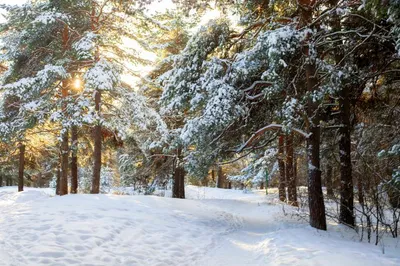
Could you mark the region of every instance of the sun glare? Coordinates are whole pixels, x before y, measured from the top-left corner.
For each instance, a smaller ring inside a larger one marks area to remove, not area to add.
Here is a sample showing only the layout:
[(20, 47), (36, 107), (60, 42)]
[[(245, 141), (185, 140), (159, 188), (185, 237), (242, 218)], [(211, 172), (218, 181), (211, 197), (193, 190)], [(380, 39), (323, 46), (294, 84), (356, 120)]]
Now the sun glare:
[(75, 90), (79, 90), (81, 88), (82, 84), (82, 83), (81, 79), (77, 78), (74, 80), (73, 86)]

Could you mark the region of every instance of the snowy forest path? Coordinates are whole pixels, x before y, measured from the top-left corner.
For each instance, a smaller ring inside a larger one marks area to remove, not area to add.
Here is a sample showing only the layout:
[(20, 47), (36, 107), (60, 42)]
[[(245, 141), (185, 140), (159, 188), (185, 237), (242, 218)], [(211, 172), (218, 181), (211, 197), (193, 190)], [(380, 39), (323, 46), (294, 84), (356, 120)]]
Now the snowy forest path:
[[(0, 189), (0, 266), (40, 266), (44, 265), (57, 266), (104, 266), (115, 265), (132, 266), (136, 265), (167, 266), (177, 265), (181, 266), (226, 265), (231, 266), (254, 265), (352, 265), (356, 266), (383, 265), (387, 266), (400, 265), (400, 255), (396, 249), (387, 248), (384, 256), (379, 248), (371, 244), (358, 243), (353, 231), (346, 235), (332, 227), (327, 233), (313, 229), (306, 222), (289, 214), (285, 216), (276, 194), (266, 196), (257, 191), (247, 194), (240, 191), (205, 188), (187, 186), (187, 200), (150, 196), (90, 195), (80, 194), (53, 198), (46, 189), (29, 190), (20, 193)], [(286, 210), (293, 213), (296, 209)]]
[(386, 255), (382, 254), (380, 248), (370, 244), (358, 242), (358, 237), (354, 231), (341, 227), (333, 226), (326, 232), (313, 229), (302, 219), (296, 215), (298, 209), (286, 206), (286, 213), (282, 210), (283, 205), (278, 200), (276, 194), (266, 195), (264, 191), (256, 191), (248, 195), (244, 194), (236, 194), (236, 198), (218, 199), (204, 199), (210, 207), (219, 208), (242, 223), (233, 230), (229, 230), (225, 233), (215, 237), (213, 248), (209, 249), (200, 260), (196, 261), (195, 265), (200, 266), (206, 265), (223, 266), (227, 265), (236, 266), (248, 265), (289, 266), (293, 265), (304, 266), (312, 265), (331, 266), (344, 265), (353, 266), (400, 265), (400, 255), (396, 249), (386, 250)]

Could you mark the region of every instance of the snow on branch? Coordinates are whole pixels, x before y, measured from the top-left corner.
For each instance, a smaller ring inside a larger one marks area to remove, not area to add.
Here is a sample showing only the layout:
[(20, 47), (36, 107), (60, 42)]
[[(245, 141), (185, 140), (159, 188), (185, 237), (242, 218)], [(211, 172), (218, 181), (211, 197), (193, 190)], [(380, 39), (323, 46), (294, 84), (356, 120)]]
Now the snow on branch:
[[(264, 133), (269, 130), (283, 130), (281, 129), (285, 126), (278, 124), (271, 124), (269, 125), (264, 127), (255, 132), (242, 146), (237, 149), (237, 152), (241, 152), (244, 149), (250, 145)], [(299, 129), (293, 128), (292, 129), (293, 132), (298, 134), (298, 135), (302, 136), (307, 139), (308, 138), (311, 136), (311, 133), (307, 133), (304, 131)]]

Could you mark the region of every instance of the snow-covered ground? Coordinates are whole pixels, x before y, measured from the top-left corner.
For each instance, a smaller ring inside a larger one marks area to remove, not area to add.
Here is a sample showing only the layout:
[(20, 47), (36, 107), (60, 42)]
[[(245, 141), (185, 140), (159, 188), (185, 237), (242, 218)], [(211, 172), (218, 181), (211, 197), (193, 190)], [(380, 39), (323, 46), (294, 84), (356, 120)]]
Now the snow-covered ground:
[[(354, 266), (400, 265), (400, 243), (394, 242), (383, 250), (381, 246), (358, 242), (358, 237), (354, 232), (333, 224), (327, 232), (318, 231), (308, 226), (306, 221), (301, 220), (292, 215), (283, 215), (282, 206), (276, 201), (276, 194), (265, 196), (263, 191), (254, 191), (246, 194), (240, 191), (188, 186), (186, 193), (189, 200), (184, 200), (150, 196), (88, 195), (70, 195), (62, 197), (54, 197), (54, 191), (50, 189), (28, 189), (21, 193), (16, 193), (16, 188), (0, 188), (0, 265), (52, 265), (56, 266), (67, 265), (203, 265), (328, 265)], [(286, 213), (296, 211), (285, 206)]]

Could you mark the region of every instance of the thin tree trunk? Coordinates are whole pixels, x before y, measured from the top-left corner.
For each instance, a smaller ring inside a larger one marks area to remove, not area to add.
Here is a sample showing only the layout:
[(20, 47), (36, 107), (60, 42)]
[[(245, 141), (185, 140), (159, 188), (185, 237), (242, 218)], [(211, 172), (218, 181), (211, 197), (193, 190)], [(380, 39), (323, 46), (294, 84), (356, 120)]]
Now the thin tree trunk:
[(68, 179), (69, 155), (68, 134), (68, 130), (64, 128), (64, 132), (62, 133), (61, 154), (61, 167), (60, 188), (60, 196), (68, 194)]
[(218, 166), (217, 173), (217, 187), (220, 188), (227, 188), (226, 185), (225, 179), (222, 168), (221, 166)]
[(279, 176), (279, 189), (278, 187), (279, 197), (280, 201), (285, 202), (286, 200), (286, 180), (285, 163), (283, 159), (284, 155), (284, 135), (280, 135), (278, 141), (278, 162), (280, 175)]
[(21, 143), (19, 145), (19, 164), (18, 183), (18, 192), (20, 192), (24, 190), (24, 175), (25, 157), (25, 145)]
[(333, 184), (332, 180), (333, 172), (333, 168), (331, 164), (329, 162), (327, 165), (326, 177), (325, 180), (327, 192), (327, 197), (330, 198), (334, 198)]
[[(61, 167), (60, 190), (60, 196), (68, 194), (68, 176), (69, 156), (68, 133), (68, 128), (64, 126), (61, 133)], [(67, 100), (68, 94), (68, 89), (69, 83), (67, 79), (62, 82), (62, 99), (63, 101), (62, 106), (62, 110), (65, 120), (68, 116), (68, 104)], [(63, 45), (64, 53), (68, 49), (69, 29), (65, 24), (63, 34)]]
[(3, 177), (4, 176), (0, 175), (0, 187), (4, 186), (3, 185)]
[[(293, 153), (293, 172), (294, 178), (296, 181), (296, 186), (298, 181), (297, 176), (297, 158), (295, 153)], [(297, 197), (297, 192), (296, 195)]]
[(78, 160), (77, 156), (78, 150), (78, 130), (77, 126), (72, 126), (71, 131), (71, 145), (72, 149), (71, 158), (71, 192), (72, 194), (76, 194), (78, 189)]
[(57, 167), (56, 178), (56, 195), (60, 195), (60, 187), (61, 171), (60, 166)]
[[(94, 128), (94, 151), (93, 155), (94, 159), (93, 176), (91, 193), (94, 194), (98, 194), (100, 191), (100, 181), (101, 167), (101, 163), (102, 151), (101, 153), (102, 145), (102, 132), (101, 126), (99, 121), (98, 123)], [(95, 109), (98, 114), (100, 113), (101, 96), (101, 92), (100, 91), (96, 91), (95, 96)]]
[(364, 192), (363, 192), (364, 190), (363, 181), (362, 177), (360, 173), (358, 173), (357, 175), (357, 179), (358, 195), (358, 200), (360, 205), (363, 206), (364, 204)]
[(290, 205), (294, 206), (298, 206), (297, 197), (296, 184), (296, 180), (294, 174), (293, 155), (294, 151), (293, 142), (293, 133), (292, 133), (287, 136), (286, 141), (286, 179), (288, 183), (288, 201)]
[(40, 188), (43, 186), (43, 179), (42, 172), (39, 172), (38, 175), (37, 179), (36, 186)]
[(184, 188), (185, 171), (183, 166), (181, 163), (182, 158), (181, 157), (181, 151), (182, 150), (178, 149), (177, 154), (177, 158), (175, 162), (174, 169), (174, 176), (173, 174), (174, 179), (172, 191), (172, 197), (175, 198), (179, 198), (184, 199), (185, 197), (185, 186)]
[(208, 176), (206, 176), (202, 179), (201, 184), (202, 182), (202, 186), (208, 187), (208, 179), (209, 181)]
[(260, 187), (260, 189), (264, 189), (264, 182), (261, 182)]
[[(94, 149), (93, 158), (94, 162), (93, 171), (93, 175), (91, 193), (94, 194), (98, 194), (100, 191), (100, 183), (101, 167), (102, 151), (101, 153), (102, 145), (102, 132), (100, 121), (98, 123), (94, 128)], [(93, 32), (97, 31), (99, 27), (99, 17), (96, 13), (96, 2), (94, 1), (92, 2), (91, 21), (91, 27)], [(95, 92), (95, 110), (99, 117), (100, 116), (101, 102), (101, 91), (97, 90)], [(99, 47), (96, 47), (95, 52), (95, 62), (98, 62), (100, 58), (100, 52)]]

